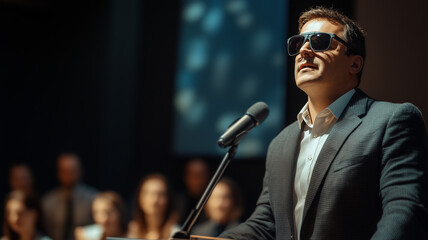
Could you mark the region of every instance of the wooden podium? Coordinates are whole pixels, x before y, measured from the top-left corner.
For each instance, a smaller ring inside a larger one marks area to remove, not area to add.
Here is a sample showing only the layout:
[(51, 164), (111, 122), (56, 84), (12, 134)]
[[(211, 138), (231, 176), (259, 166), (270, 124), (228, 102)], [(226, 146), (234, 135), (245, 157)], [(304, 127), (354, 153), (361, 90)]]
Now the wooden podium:
[[(191, 235), (190, 238), (190, 240), (232, 240), (230, 239), (219, 238), (213, 237), (201, 236), (195, 235)], [(125, 238), (107, 237), (106, 240), (146, 240), (144, 239), (126, 238)], [(170, 238), (168, 239), (164, 239), (165, 240), (184, 240), (182, 239), (174, 238)], [(159, 239), (159, 240), (163, 240), (163, 239)]]
[[(204, 240), (202, 239), (209, 240), (232, 240), (230, 239), (219, 238), (213, 237), (201, 236), (195, 235), (191, 235), (190, 238), (190, 240)], [(176, 240), (172, 238), (171, 238), (170, 240)]]

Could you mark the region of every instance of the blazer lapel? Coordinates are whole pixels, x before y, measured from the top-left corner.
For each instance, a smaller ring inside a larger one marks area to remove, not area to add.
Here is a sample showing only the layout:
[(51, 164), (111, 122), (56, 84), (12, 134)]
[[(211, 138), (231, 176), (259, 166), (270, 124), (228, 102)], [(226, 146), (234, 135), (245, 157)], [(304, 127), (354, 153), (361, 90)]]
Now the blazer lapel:
[[(297, 156), (299, 152), (301, 132), (296, 121), (289, 129), (291, 130), (284, 134), (283, 139), (278, 146), (280, 149), (278, 152), (278, 156), (272, 157), (272, 159), (277, 159), (271, 168), (272, 174), (272, 181), (276, 181), (270, 186), (275, 186), (275, 190), (273, 189), (272, 194), (277, 195), (270, 200), (275, 201), (275, 206), (278, 206), (275, 212), (280, 214), (287, 213), (288, 223), (292, 233), (294, 228), (293, 219), (293, 197), (294, 173)], [(281, 175), (281, 178), (276, 177)]]
[[(290, 141), (285, 143), (288, 147), (284, 148), (289, 151), (288, 156), (286, 163), (287, 173), (286, 171), (287, 178), (285, 182), (285, 193), (287, 193), (286, 203), (286, 212), (289, 213), (288, 216), (290, 227), (294, 233), (294, 204), (293, 202), (294, 190), (295, 168), (297, 160), (298, 155), (300, 150), (301, 130), (300, 128), (296, 127), (293, 132), (290, 136)], [(288, 153), (283, 153), (286, 154)]]
[(312, 203), (317, 193), (320, 189), (320, 187), (331, 164), (334, 159), (349, 135), (361, 124), (361, 119), (358, 117), (365, 114), (368, 98), (364, 93), (357, 89), (357, 91), (342, 114), (340, 118), (336, 123), (332, 129), (318, 157), (313, 170), (306, 198), (303, 215), (303, 222)]

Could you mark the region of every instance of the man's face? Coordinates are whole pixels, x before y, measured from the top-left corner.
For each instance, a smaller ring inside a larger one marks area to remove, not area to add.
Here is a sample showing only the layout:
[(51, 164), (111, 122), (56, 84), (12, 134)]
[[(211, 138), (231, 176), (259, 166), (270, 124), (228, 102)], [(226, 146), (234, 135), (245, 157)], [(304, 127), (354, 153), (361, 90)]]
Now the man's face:
[[(347, 50), (345, 46), (332, 38), (330, 49), (320, 52), (315, 52), (311, 49), (308, 41), (303, 45), (299, 53), (295, 58), (295, 75), (296, 85), (305, 92), (308, 96), (313, 97), (333, 98), (339, 96), (344, 93), (344, 90), (349, 90), (356, 86), (357, 82), (351, 80), (349, 70), (350, 63), (351, 59), (345, 54)], [(324, 18), (309, 20), (302, 28), (300, 33), (313, 32), (323, 32), (336, 34), (340, 38), (344, 39), (343, 34), (345, 29), (342, 25), (333, 23)]]
[(206, 163), (197, 160), (189, 163), (186, 167), (185, 181), (187, 189), (191, 197), (198, 197), (203, 194), (203, 192), (208, 184), (209, 180), (209, 169)]
[(27, 167), (23, 165), (17, 165), (10, 169), (10, 185), (12, 190), (18, 190), (29, 191), (32, 189), (32, 185), (33, 181), (31, 170)]
[(66, 154), (59, 156), (58, 163), (58, 178), (61, 185), (62, 186), (66, 188), (72, 188), (79, 182), (81, 175), (80, 161), (79, 160), (76, 156), (67, 154)]

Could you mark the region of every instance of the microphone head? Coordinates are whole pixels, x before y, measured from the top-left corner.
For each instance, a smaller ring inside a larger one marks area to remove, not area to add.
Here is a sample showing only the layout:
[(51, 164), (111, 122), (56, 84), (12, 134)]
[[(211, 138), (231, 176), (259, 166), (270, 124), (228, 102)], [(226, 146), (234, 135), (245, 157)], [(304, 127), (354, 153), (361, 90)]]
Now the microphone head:
[(263, 122), (268, 115), (269, 113), (269, 108), (267, 104), (263, 102), (258, 102), (254, 104), (248, 109), (246, 114), (251, 116), (256, 122), (256, 125), (258, 125)]

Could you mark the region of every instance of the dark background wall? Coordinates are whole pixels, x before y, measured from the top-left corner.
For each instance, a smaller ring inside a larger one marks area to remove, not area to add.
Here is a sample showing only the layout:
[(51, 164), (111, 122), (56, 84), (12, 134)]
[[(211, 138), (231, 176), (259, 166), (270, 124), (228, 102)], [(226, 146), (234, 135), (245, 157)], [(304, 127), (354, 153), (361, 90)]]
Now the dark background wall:
[[(164, 1), (113, 0), (103, 1), (0, 1), (0, 199), (7, 193), (7, 169), (14, 162), (27, 162), (34, 170), (39, 192), (43, 193), (56, 186), (55, 163), (57, 155), (64, 151), (74, 151), (81, 155), (85, 169), (85, 181), (101, 190), (110, 189), (116, 190), (125, 197), (129, 197), (141, 177), (150, 172), (164, 172), (180, 189), (182, 167), (188, 156), (175, 156), (171, 154), (172, 104), (174, 80), (177, 55), (178, 24), (180, 1)], [(421, 15), (413, 15), (415, 10), (423, 13), (418, 1), (404, 6), (391, 3), (388, 11), (368, 0), (360, 1), (354, 6), (353, 1), (337, 1), (316, 1), (319, 5), (332, 6), (359, 20), (368, 33), (368, 58), (362, 88), (377, 98), (414, 102), (426, 115), (428, 111), (426, 98), (422, 86), (426, 86), (423, 58), (428, 52), (419, 43), (425, 33)], [(264, 168), (264, 159), (242, 159), (232, 163), (226, 174), (237, 179), (247, 196), (247, 206), (250, 211), (260, 191)], [(292, 122), (306, 100), (304, 94), (296, 89), (291, 72), (289, 72), (287, 99), (287, 122), (277, 130)], [(290, 35), (297, 33), (297, 19), (300, 12), (312, 5), (311, 1), (290, 0), (289, 29)], [(416, 33), (412, 38), (398, 38), (389, 34), (395, 32)], [(215, 168), (221, 160), (215, 157), (205, 156)], [(397, 50), (397, 46), (406, 46), (405, 50)], [(294, 64), (290, 60), (288, 68)], [(389, 45), (383, 45), (387, 39)]]
[(367, 59), (362, 81), (361, 88), (374, 97), (380, 99), (395, 102), (410, 102), (416, 105), (422, 112), (426, 123), (428, 118), (428, 97), (427, 93), (428, 85), (426, 58), (428, 55), (428, 48), (423, 47), (422, 43), (422, 39), (427, 39), (428, 33), (426, 30), (428, 25), (428, 19), (426, 15), (428, 8), (428, 1), (411, 0), (403, 2), (395, 1), (390, 1), (386, 4), (381, 1), (374, 1), (364, 0), (362, 1), (356, 1), (355, 7), (356, 19), (366, 31), (367, 35)]

